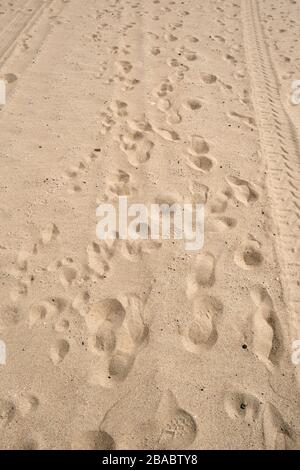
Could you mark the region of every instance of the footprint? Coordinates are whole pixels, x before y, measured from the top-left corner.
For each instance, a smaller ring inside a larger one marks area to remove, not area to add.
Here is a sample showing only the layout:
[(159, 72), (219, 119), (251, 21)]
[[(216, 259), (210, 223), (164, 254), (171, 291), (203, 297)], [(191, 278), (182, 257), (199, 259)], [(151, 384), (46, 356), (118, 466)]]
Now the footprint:
[(167, 65), (170, 67), (179, 67), (181, 65), (179, 61), (175, 58), (169, 58), (167, 61)]
[(220, 42), (224, 43), (225, 42), (226, 42), (225, 38), (219, 35), (215, 35), (214, 38)]
[(121, 117), (126, 117), (128, 114), (128, 109), (127, 111), (128, 106), (127, 103), (119, 100), (117, 100), (111, 104), (111, 108), (116, 118)]
[(201, 183), (197, 180), (192, 180), (189, 184), (189, 189), (192, 196), (192, 202), (196, 204), (206, 204), (207, 202), (209, 190), (208, 186), (205, 185)]
[(201, 101), (198, 99), (187, 99), (183, 104), (186, 109), (194, 111), (201, 109), (202, 105)]
[(162, 397), (153, 420), (148, 422), (142, 423), (137, 430), (138, 448), (142, 449), (177, 450), (189, 448), (193, 443), (197, 435), (197, 425), (193, 417), (186, 411), (180, 407), (174, 395), (171, 391), (167, 391)]
[(4, 75), (4, 77), (5, 81), (9, 84), (14, 83), (18, 78), (16, 74), (12, 73), (8, 73)]
[(131, 182), (131, 178), (130, 174), (122, 170), (118, 170), (118, 171), (110, 181), (107, 185), (106, 191), (105, 193), (108, 200), (117, 200), (121, 196), (131, 196), (136, 193), (137, 190), (133, 186)]
[[(131, 79), (126, 78), (124, 81), (124, 84), (122, 90), (125, 91), (130, 91), (134, 89), (140, 82), (139, 80), (135, 78)], [(119, 80), (122, 81), (123, 81), (123, 79)]]
[(63, 333), (67, 331), (69, 329), (70, 325), (70, 321), (64, 318), (59, 318), (55, 324), (54, 327), (55, 331), (60, 332), (58, 333)]
[(160, 54), (161, 52), (160, 48), (158, 47), (152, 47), (151, 52), (152, 55), (156, 56)]
[(120, 148), (126, 155), (130, 164), (136, 167), (147, 162), (150, 158), (154, 143), (146, 137), (145, 137), (143, 133), (139, 131), (133, 132), (128, 131), (127, 133), (119, 136), (120, 142)]
[(113, 328), (112, 324), (107, 321), (105, 321), (99, 328), (95, 334), (90, 337), (89, 342), (90, 347), (91, 351), (95, 354), (111, 353), (115, 350), (117, 341), (116, 339), (116, 335)]
[(166, 114), (166, 120), (169, 125), (179, 124), (181, 122), (182, 118), (178, 111), (172, 109), (168, 112)]
[(116, 444), (112, 437), (108, 433), (101, 431), (93, 431), (81, 432), (73, 438), (71, 445), (72, 450), (116, 450)]
[(189, 351), (196, 354), (200, 353), (205, 349), (209, 349), (216, 343), (218, 338), (217, 325), (223, 312), (223, 304), (216, 297), (207, 295), (205, 296), (196, 297), (193, 302), (193, 319), (187, 327), (183, 334), (182, 339), (184, 347)]
[(210, 208), (211, 213), (215, 214), (216, 213), (222, 213), (226, 210), (230, 196), (227, 191), (223, 191), (218, 193), (217, 192), (211, 203)]
[(35, 396), (31, 394), (29, 394), (25, 396), (22, 396), (18, 405), (18, 408), (23, 417), (27, 415), (36, 411), (39, 406), (39, 399)]
[(41, 240), (43, 245), (47, 245), (51, 243), (52, 241), (56, 240), (59, 235), (59, 231), (56, 225), (52, 223), (50, 223), (42, 230), (41, 235)]
[(266, 450), (286, 450), (295, 448), (295, 437), (294, 432), (289, 425), (286, 424), (281, 415), (274, 405), (267, 403), (264, 409), (263, 416), (263, 427), (264, 443)]
[(91, 268), (89, 269), (101, 277), (105, 276), (109, 269), (109, 265), (108, 265), (106, 256), (103, 254), (103, 250), (102, 250), (100, 245), (94, 242), (87, 246), (88, 267)]
[(21, 450), (28, 451), (39, 450), (41, 446), (40, 447), (40, 443), (37, 440), (29, 438), (25, 438), (27, 439), (22, 440), (17, 443), (16, 450)]
[(250, 295), (254, 304), (257, 308), (253, 316), (252, 323), (253, 338), (252, 347), (253, 351), (261, 361), (265, 363), (268, 368), (272, 369), (272, 365), (276, 365), (280, 357), (281, 353), (282, 336), (279, 322), (273, 307), (273, 303), (266, 289), (257, 285), (250, 290)]
[(178, 37), (177, 37), (171, 33), (166, 33), (164, 36), (165, 41), (172, 42), (173, 42), (178, 40)]
[(175, 142), (173, 141), (178, 141), (180, 138), (177, 132), (176, 132), (172, 130), (161, 128), (154, 128), (154, 125), (153, 128), (154, 132), (165, 140), (168, 141)]
[(249, 424), (253, 424), (257, 420), (260, 409), (260, 403), (258, 399), (254, 396), (250, 394), (246, 393), (235, 392), (233, 393), (228, 393), (225, 398), (224, 404), (225, 410), (231, 419), (239, 419)]
[(188, 277), (187, 284), (187, 297), (192, 298), (201, 288), (212, 287), (215, 282), (215, 275), (216, 259), (211, 253), (207, 252), (202, 252), (197, 255), (195, 260), (192, 266), (191, 273)]
[(190, 61), (194, 61), (197, 60), (198, 56), (196, 52), (191, 51), (187, 50), (184, 51), (184, 56), (186, 60)]
[[(126, 328), (129, 333), (131, 339), (136, 350), (145, 345), (145, 343), (148, 339), (149, 333), (149, 329), (147, 325), (145, 325), (143, 318), (143, 312), (146, 302), (142, 300), (139, 296), (134, 294), (130, 294), (123, 298), (123, 304), (126, 310)], [(126, 349), (126, 344), (123, 344), (123, 348)], [(127, 338), (125, 338), (125, 339), (127, 343)]]
[(228, 54), (228, 53), (224, 55), (224, 60), (225, 60), (229, 62), (234, 66), (236, 66), (238, 62), (234, 56), (230, 54)]
[(62, 285), (66, 288), (70, 287), (77, 277), (77, 270), (69, 266), (62, 266), (60, 269), (59, 278)]
[(26, 251), (22, 250), (18, 253), (17, 260), (17, 266), (20, 271), (27, 271), (28, 267), (28, 260), (30, 256), (30, 254)]
[(126, 74), (127, 74), (131, 71), (133, 67), (131, 63), (129, 61), (121, 60), (123, 61), (118, 61), (116, 64), (120, 71)]
[(108, 298), (93, 304), (85, 318), (87, 326), (90, 332), (96, 333), (100, 326), (105, 322), (111, 325), (115, 329), (120, 328), (124, 320), (125, 316), (125, 310), (123, 306), (117, 299), (112, 298)]
[(55, 343), (51, 348), (50, 352), (50, 356), (54, 365), (57, 365), (64, 360), (70, 349), (70, 346), (68, 341), (64, 339), (60, 339), (55, 342)]
[(260, 249), (262, 245), (258, 241), (250, 238), (247, 242), (242, 243), (234, 255), (234, 260), (236, 264), (240, 267), (245, 270), (254, 270), (262, 266), (264, 259)]
[(128, 128), (133, 132), (147, 133), (152, 131), (152, 127), (150, 123), (145, 115), (142, 115), (142, 117), (138, 119), (128, 119), (127, 122)]
[(201, 80), (206, 84), (212, 84), (216, 82), (217, 81), (217, 77), (216, 76), (212, 74), (202, 73), (200, 76)]
[(196, 43), (199, 42), (199, 39), (194, 36), (190, 35), (188, 35), (184, 38), (187, 40), (192, 43)]
[(44, 325), (48, 320), (53, 318), (57, 315), (59, 311), (55, 300), (50, 302), (46, 300), (40, 302), (36, 304), (32, 304), (29, 310), (29, 324), (31, 329), (35, 324), (40, 323)]
[(109, 388), (117, 385), (125, 380), (133, 366), (140, 349), (145, 345), (148, 338), (149, 331), (143, 320), (142, 311), (145, 305), (138, 296), (134, 295), (126, 296), (122, 299), (123, 305), (115, 299), (107, 299), (104, 308), (102, 303), (99, 309), (99, 303), (92, 307), (86, 320), (90, 331), (94, 331), (97, 327), (97, 332), (92, 341), (93, 351), (99, 355), (99, 361), (90, 373), (90, 383), (93, 385), (100, 385), (106, 388)]
[(114, 127), (115, 123), (115, 120), (113, 119), (112, 114), (108, 109), (107, 112), (105, 112), (101, 113), (101, 118), (102, 116), (100, 131), (102, 135), (106, 135), (107, 133), (111, 131), (112, 127)]
[(165, 79), (160, 83), (161, 84), (152, 91), (153, 95), (159, 98), (162, 98), (167, 96), (168, 94), (173, 92), (173, 87), (169, 79)]
[(200, 171), (203, 173), (207, 173), (211, 171), (215, 165), (215, 160), (210, 157), (206, 156), (199, 156), (190, 155), (186, 156), (186, 161), (189, 166), (193, 169)]
[(187, 163), (191, 168), (207, 173), (211, 171), (215, 163), (214, 159), (206, 155), (210, 149), (208, 144), (202, 136), (198, 135), (192, 135), (189, 148), (188, 149), (189, 154), (186, 158)]
[(157, 102), (157, 107), (160, 111), (164, 112), (168, 111), (171, 107), (171, 101), (166, 98), (160, 98)]
[(230, 176), (225, 179), (231, 188), (233, 192), (233, 194), (235, 198), (246, 206), (258, 200), (258, 194), (254, 189), (251, 184), (247, 181), (233, 176)]
[(202, 154), (207, 154), (209, 151), (209, 146), (208, 144), (202, 136), (198, 135), (192, 135), (190, 145), (188, 150), (190, 154), (196, 156)]
[(213, 232), (222, 233), (232, 229), (236, 227), (237, 223), (237, 221), (235, 218), (224, 216), (220, 217), (208, 217), (207, 219), (205, 228), (207, 232)]

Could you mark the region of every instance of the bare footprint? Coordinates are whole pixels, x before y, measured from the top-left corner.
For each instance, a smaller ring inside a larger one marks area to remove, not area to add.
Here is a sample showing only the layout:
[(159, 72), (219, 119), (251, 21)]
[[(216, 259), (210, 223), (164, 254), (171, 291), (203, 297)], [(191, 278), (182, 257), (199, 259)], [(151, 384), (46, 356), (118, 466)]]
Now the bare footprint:
[(198, 293), (199, 289), (205, 287), (212, 287), (215, 282), (215, 273), (216, 261), (215, 257), (211, 253), (203, 251), (197, 255), (193, 263), (190, 275), (188, 276), (187, 285), (187, 297), (191, 298)]
[(279, 321), (275, 312), (272, 301), (266, 289), (257, 285), (250, 290), (250, 295), (257, 309), (256, 310), (253, 316), (252, 322), (253, 338), (252, 345), (253, 351), (261, 361), (265, 363), (268, 368), (272, 369), (274, 365), (278, 364), (281, 353), (282, 335), (280, 329)]
[(232, 176), (230, 176), (226, 178), (226, 179), (233, 192), (234, 197), (245, 205), (248, 205), (258, 200), (258, 193), (254, 189), (252, 185), (248, 181)]
[(195, 298), (193, 302), (193, 319), (188, 325), (182, 336), (183, 346), (189, 351), (196, 354), (200, 354), (205, 349), (209, 349), (217, 342), (218, 336), (217, 325), (223, 312), (223, 304), (215, 296), (203, 295)]
[(212, 170), (216, 163), (214, 159), (208, 156), (202, 155), (187, 155), (186, 158), (186, 162), (188, 166), (195, 170), (200, 171), (203, 173), (208, 173)]
[(201, 183), (197, 180), (191, 180), (189, 184), (189, 189), (192, 196), (192, 199), (193, 203), (200, 204), (206, 204), (208, 199), (209, 190), (208, 186), (205, 185)]
[(70, 347), (69, 342), (64, 339), (60, 339), (55, 342), (55, 344), (51, 347), (50, 356), (54, 365), (57, 365), (64, 360), (69, 351)]

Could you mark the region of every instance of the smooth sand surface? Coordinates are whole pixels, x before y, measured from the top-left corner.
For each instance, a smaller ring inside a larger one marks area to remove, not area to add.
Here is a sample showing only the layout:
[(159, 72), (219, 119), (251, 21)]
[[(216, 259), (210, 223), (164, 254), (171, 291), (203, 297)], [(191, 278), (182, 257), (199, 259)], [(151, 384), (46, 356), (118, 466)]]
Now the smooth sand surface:
[[(292, 342), (300, 338), (300, 153), (299, 149), (300, 105), (291, 104), (292, 80), (300, 80), (300, 1), (248, 0), (0, 0), (0, 78), (7, 83), (7, 102), (0, 110), (0, 339), (6, 347), (6, 365), (0, 365), (0, 448), (7, 449), (300, 449), (300, 367), (291, 360)], [(103, 202), (117, 203), (119, 195), (128, 196), (129, 202), (158, 203), (205, 203), (205, 239), (202, 251), (187, 251), (182, 240), (141, 241), (119, 240), (104, 242), (96, 238), (96, 207)]]

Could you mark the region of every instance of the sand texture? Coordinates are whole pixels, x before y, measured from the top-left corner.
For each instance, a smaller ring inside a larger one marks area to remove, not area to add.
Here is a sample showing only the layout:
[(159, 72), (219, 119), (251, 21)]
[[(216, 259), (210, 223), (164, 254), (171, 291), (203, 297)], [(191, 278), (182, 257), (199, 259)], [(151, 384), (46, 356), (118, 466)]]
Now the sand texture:
[[(300, 0), (0, 0), (0, 79), (6, 82), (7, 102), (0, 107), (0, 338), (6, 349), (6, 364), (0, 365), (0, 449), (300, 449), (300, 363), (292, 363), (292, 343), (300, 338), (300, 104), (291, 103), (293, 80), (300, 80)], [(182, 240), (99, 240), (96, 235), (96, 207), (103, 203), (117, 204), (119, 196), (127, 196), (130, 203), (200, 203), (205, 205), (205, 236), (203, 250), (187, 251)]]

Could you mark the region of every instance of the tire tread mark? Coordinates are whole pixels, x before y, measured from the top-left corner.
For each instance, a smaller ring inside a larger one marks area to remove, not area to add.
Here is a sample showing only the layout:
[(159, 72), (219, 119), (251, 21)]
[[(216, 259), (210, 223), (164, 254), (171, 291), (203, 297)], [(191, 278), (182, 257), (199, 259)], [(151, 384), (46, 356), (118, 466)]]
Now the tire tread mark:
[(250, 74), (254, 106), (257, 117), (260, 141), (263, 155), (266, 159), (268, 167), (267, 182), (270, 194), (273, 201), (273, 217), (278, 229), (277, 248), (282, 275), (283, 288), (290, 316), (289, 323), (291, 339), (300, 338), (300, 201), (300, 150), (296, 132), (294, 126), (281, 101), (279, 83), (267, 44), (262, 24), (257, 0), (242, 0), (242, 17), (244, 40), (247, 64)]

